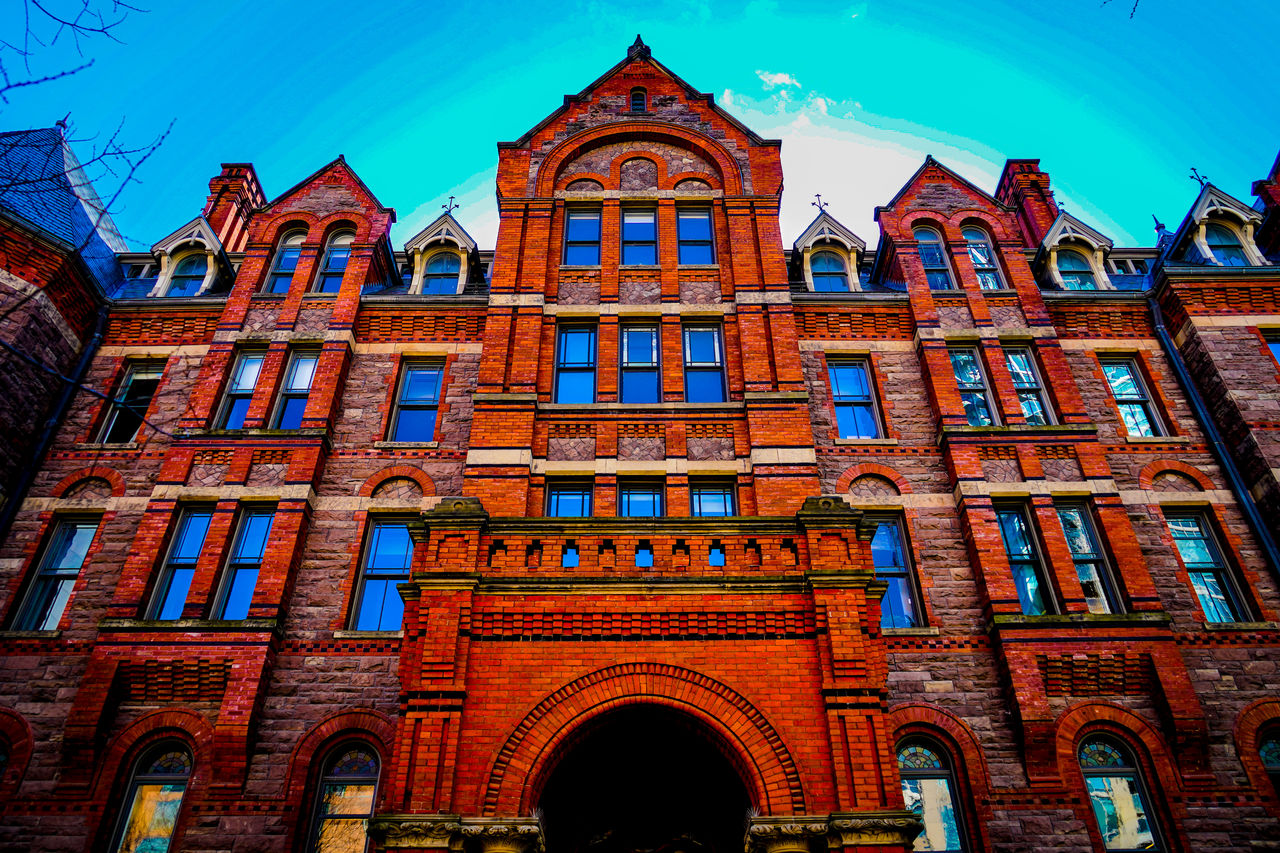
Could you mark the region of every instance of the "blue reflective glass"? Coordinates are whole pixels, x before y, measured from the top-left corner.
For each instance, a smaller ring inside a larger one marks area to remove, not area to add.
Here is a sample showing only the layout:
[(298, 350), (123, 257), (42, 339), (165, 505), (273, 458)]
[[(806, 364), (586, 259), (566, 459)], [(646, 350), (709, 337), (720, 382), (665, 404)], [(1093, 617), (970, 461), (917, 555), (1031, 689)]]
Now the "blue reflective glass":
[(657, 259), (656, 246), (651, 243), (629, 243), (623, 245), (622, 259), (621, 263), (625, 265), (657, 265)]
[(711, 246), (707, 244), (680, 244), (678, 263), (685, 265), (709, 265), (714, 263), (714, 259)]
[(733, 495), (730, 487), (694, 487), (691, 491), (691, 515), (698, 517), (724, 517), (733, 515)]
[(830, 371), (834, 395), (838, 398), (859, 399), (870, 399), (870, 390), (865, 365), (860, 362), (850, 364), (840, 364), (831, 366)]
[(396, 442), (427, 442), (435, 440), (434, 434), (437, 418), (437, 412), (434, 407), (427, 409), (403, 409), (398, 412), (394, 432), (390, 440)]
[(594, 371), (573, 371), (561, 370), (558, 377), (556, 392), (556, 402), (570, 404), (588, 404), (594, 402)]
[(385, 570), (406, 570), (411, 566), (413, 545), (407, 525), (398, 523), (377, 523), (374, 528), (370, 541), (367, 568)]
[(274, 514), (270, 512), (255, 512), (246, 513), (243, 519), (232, 558), (233, 562), (261, 562), (265, 550), (265, 546), (272, 526)]
[(235, 569), (227, 592), (220, 618), (226, 620), (240, 620), (246, 618), (248, 615), (259, 571), (257, 567)]
[(292, 273), (286, 274), (273, 274), (270, 279), (267, 288), (267, 292), (279, 294), (287, 292), (291, 284), (292, 278)]
[(620, 402), (627, 403), (653, 403), (660, 402), (659, 387), (659, 378), (657, 370), (642, 370), (628, 369), (623, 371), (620, 393)]
[(595, 362), (595, 329), (583, 328), (566, 328), (560, 330), (558, 361), (561, 366), (593, 366)]
[(422, 292), (427, 295), (453, 295), (457, 293), (457, 275), (447, 275), (443, 276), (429, 275), (424, 277)]
[(230, 402), (227, 412), (226, 421), (224, 425), (224, 429), (233, 430), (242, 429), (251, 402), (251, 398), (239, 397)]
[(571, 242), (582, 241), (599, 241), (601, 230), (599, 211), (570, 211), (567, 216), (566, 233), (566, 239)]
[(903, 552), (901, 536), (896, 522), (887, 521), (879, 523), (873, 537), (871, 545), (873, 564), (877, 571), (892, 570), (900, 571), (905, 570), (905, 557)]
[(171, 620), (180, 618), (187, 599), (190, 586), (194, 573), (194, 568), (175, 568), (170, 571), (167, 587), (157, 611), (155, 618), (161, 620)]
[(699, 240), (706, 241), (712, 239), (710, 211), (700, 210), (698, 211), (679, 211), (678, 216), (678, 240)]
[(206, 537), (212, 514), (207, 511), (189, 511), (183, 515), (176, 533), (170, 562), (196, 562)]
[(429, 261), (426, 267), (426, 272), (430, 274), (453, 274), (456, 279), (456, 274), (460, 272), (461, 266), (460, 256), (452, 253), (440, 253), (433, 256)]
[(657, 330), (652, 328), (624, 328), (623, 333), (624, 347), (624, 365), (631, 366), (657, 365)]
[(686, 402), (725, 402), (725, 396), (721, 371), (716, 370), (686, 370)]
[(587, 487), (569, 487), (559, 486), (548, 489), (548, 505), (547, 514), (551, 517), (587, 517), (591, 515), (591, 492)]
[(437, 402), (442, 369), (435, 367), (411, 367), (406, 370), (400, 398), (401, 403), (433, 403)]
[(685, 332), (685, 356), (686, 364), (697, 364), (704, 365), (719, 364), (719, 333), (717, 329), (711, 328), (687, 328)]
[(656, 219), (654, 210), (647, 211), (623, 211), (622, 238), (625, 241), (656, 241)]
[(296, 397), (292, 396), (284, 399), (280, 411), (277, 428), (283, 430), (294, 430), (300, 428), (308, 400), (308, 397)]
[(361, 603), (355, 626), (356, 630), (381, 631), (392, 631), (401, 629), (403, 618), (403, 602), (396, 585), (404, 580), (400, 578), (368, 578), (365, 582)]
[(598, 244), (567, 245), (565, 253), (565, 265), (600, 265), (600, 252)]
[(286, 248), (279, 251), (276, 258), (275, 271), (292, 273), (296, 269), (300, 256), (300, 248)]
[(662, 515), (662, 493), (660, 489), (627, 487), (622, 489), (619, 502), (619, 516), (626, 517), (656, 517)]

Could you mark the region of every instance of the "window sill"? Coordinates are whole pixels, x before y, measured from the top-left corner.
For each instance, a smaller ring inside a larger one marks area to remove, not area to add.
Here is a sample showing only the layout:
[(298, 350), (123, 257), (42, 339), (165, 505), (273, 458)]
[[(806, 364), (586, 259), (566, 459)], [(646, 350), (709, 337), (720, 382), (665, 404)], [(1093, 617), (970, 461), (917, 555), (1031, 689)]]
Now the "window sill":
[(980, 289), (980, 292), (985, 295), (1008, 296), (1012, 296), (1017, 294), (1017, 290), (1010, 288), (1000, 288), (998, 289)]
[(1269, 631), (1280, 630), (1280, 622), (1271, 621), (1251, 622), (1242, 621), (1242, 622), (1203, 623), (1204, 630), (1211, 632), (1244, 631)]
[(121, 443), (89, 442), (79, 442), (74, 444), (74, 449), (78, 451), (136, 451), (140, 449), (140, 445), (135, 442)]
[(416, 442), (410, 441), (375, 441), (372, 446), (376, 449), (435, 449), (439, 447), (439, 441)]
[(636, 271), (659, 271), (662, 269), (661, 265), (655, 264), (619, 264), (619, 270)]
[(719, 263), (713, 264), (678, 264), (678, 270), (684, 271), (711, 270), (719, 271), (720, 267)]
[(391, 631), (359, 630), (346, 629), (348, 630), (335, 630), (332, 637), (336, 640), (388, 639), (399, 639), (403, 638), (404, 634), (403, 630)]
[(574, 265), (562, 264), (559, 268), (560, 271), (600, 271), (602, 266), (598, 264), (592, 265)]
[(256, 632), (275, 631), (278, 626), (278, 619), (249, 618), (241, 620), (181, 619), (172, 620), (107, 618), (98, 623), (101, 632), (140, 632), (159, 631), (180, 633), (199, 632)]
[(303, 299), (308, 301), (313, 300), (332, 300), (337, 298), (339, 293), (311, 292), (303, 293)]
[(1164, 611), (1144, 611), (1138, 612), (1111, 614), (1096, 614), (1085, 612), (1075, 612), (1063, 614), (1034, 615), (1014, 614), (993, 614), (989, 624), (989, 629), (1057, 629), (1068, 626), (1086, 625), (1093, 628), (1114, 627), (1126, 627), (1138, 624), (1159, 625), (1168, 625), (1172, 618)]
[(940, 629), (937, 627), (923, 626), (912, 628), (882, 628), (880, 632), (882, 636), (889, 637), (927, 637), (940, 636)]
[(282, 301), (289, 295), (285, 293), (256, 292), (251, 295), (251, 300), (276, 301)]
[(588, 410), (592, 412), (674, 412), (687, 413), (693, 411), (734, 411), (744, 409), (745, 403), (741, 401), (729, 401), (731, 402), (705, 403), (675, 402), (646, 404), (632, 403), (601, 402), (576, 404), (564, 403), (538, 403), (538, 410), (550, 412), (567, 412)]
[(940, 432), (943, 436), (952, 435), (990, 435), (994, 436), (1018, 434), (1031, 435), (1042, 434), (1055, 437), (1063, 435), (1082, 434), (1096, 434), (1096, 427), (1091, 424), (1067, 424), (1045, 425), (1011, 424), (994, 426), (945, 425), (940, 428)]
[(198, 430), (189, 430), (186, 437), (249, 438), (296, 437), (325, 437), (329, 431), (325, 428), (305, 428), (293, 430), (289, 430), (258, 428), (249, 428), (237, 430), (218, 429)]
[(840, 446), (873, 445), (871, 446), (896, 446), (900, 444), (900, 440), (891, 438), (838, 438), (834, 440), (835, 445)]
[(0, 632), (0, 639), (8, 640), (21, 639), (42, 639), (49, 640), (61, 638), (61, 630), (50, 630), (46, 631), (36, 630), (4, 630)]
[(1189, 444), (1191, 439), (1187, 436), (1154, 436), (1150, 437), (1138, 436), (1126, 436), (1125, 441), (1132, 444), (1164, 444), (1168, 443), (1179, 444)]

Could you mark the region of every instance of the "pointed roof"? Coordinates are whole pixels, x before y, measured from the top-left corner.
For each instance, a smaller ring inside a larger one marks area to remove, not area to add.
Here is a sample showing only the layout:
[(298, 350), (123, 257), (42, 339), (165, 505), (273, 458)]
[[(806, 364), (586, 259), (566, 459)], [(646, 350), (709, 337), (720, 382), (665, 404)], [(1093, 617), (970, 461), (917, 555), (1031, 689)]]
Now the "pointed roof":
[(832, 240), (844, 244), (848, 249), (860, 252), (865, 251), (866, 242), (824, 210), (820, 211), (803, 233), (797, 238), (793, 245), (793, 250), (798, 251), (815, 243), (824, 240)]
[(199, 242), (215, 252), (221, 253), (223, 248), (217, 236), (203, 215), (200, 215), (160, 240), (150, 248), (153, 253), (163, 252), (171, 254), (175, 249), (188, 242), (195, 241)]
[(1075, 239), (1089, 244), (1097, 248), (1105, 248), (1109, 250), (1113, 247), (1113, 241), (1066, 211), (1060, 211), (1054, 222), (1046, 233), (1041, 243), (1042, 250), (1055, 246), (1066, 239)]
[(1216, 214), (1227, 214), (1244, 222), (1251, 222), (1256, 227), (1262, 223), (1263, 217), (1261, 212), (1226, 193), (1211, 183), (1206, 181), (1192, 206), (1165, 246), (1165, 254), (1178, 251), (1186, 242), (1194, 228), (1205, 219)]
[(478, 245), (450, 213), (446, 212), (438, 217), (405, 244), (406, 252), (424, 249), (434, 242), (452, 242), (469, 253), (478, 250)]
[(745, 134), (753, 144), (780, 145), (781, 139), (764, 139), (716, 104), (713, 94), (699, 91), (652, 56), (651, 50), (638, 34), (623, 59), (575, 95), (565, 95), (563, 104), (515, 141), (498, 143), (498, 148), (517, 148), (525, 146), (539, 132), (565, 113), (573, 104), (588, 101), (593, 90), (637, 60), (648, 63), (679, 86), (691, 100), (702, 100), (721, 118)]
[(270, 200), (262, 209), (268, 210), (279, 205), (287, 199), (299, 193), (327, 172), (331, 170), (341, 171), (353, 179), (368, 204), (382, 212), (390, 214), (392, 223), (395, 221), (395, 211), (381, 203), (345, 159), (345, 154), (339, 156), (294, 185), (283, 193)]
[(987, 201), (998, 209), (1009, 209), (1007, 205), (1001, 202), (988, 192), (980, 188), (933, 157), (929, 153), (919, 168), (904, 184), (889, 202), (876, 208), (877, 216), (880, 210), (892, 209), (897, 204), (910, 188), (920, 181), (924, 173), (931, 168), (936, 168), (963, 186)]

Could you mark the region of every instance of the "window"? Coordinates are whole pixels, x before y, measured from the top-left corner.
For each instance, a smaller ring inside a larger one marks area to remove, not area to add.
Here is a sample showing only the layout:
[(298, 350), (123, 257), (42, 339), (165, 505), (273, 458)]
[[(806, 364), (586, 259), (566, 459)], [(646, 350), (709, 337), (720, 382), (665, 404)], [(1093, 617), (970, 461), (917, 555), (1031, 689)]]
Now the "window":
[(568, 265), (593, 266), (600, 264), (601, 214), (600, 209), (569, 208), (566, 214), (566, 221), (564, 263)]
[(965, 850), (961, 832), (960, 817), (955, 804), (955, 786), (951, 768), (944, 751), (927, 741), (909, 741), (898, 747), (897, 758), (905, 807), (923, 821), (924, 829), (915, 840), (914, 850), (940, 851), (944, 853), (960, 853)]
[(461, 260), (458, 254), (451, 252), (438, 252), (430, 257), (427, 262), (423, 279), (422, 293), (429, 295), (453, 295), (457, 293), (461, 267)]
[(1033, 425), (1047, 425), (1053, 422), (1035, 365), (1035, 358), (1029, 348), (1005, 348), (1005, 359), (1026, 423)]
[(378, 756), (367, 745), (356, 743), (340, 747), (330, 754), (318, 784), (312, 837), (308, 850), (312, 853), (364, 853), (368, 845), (368, 823), (373, 811), (380, 767)]
[(162, 853), (169, 850), (193, 764), (190, 752), (181, 743), (169, 742), (153, 748), (145, 753), (134, 768), (120, 821), (111, 849), (119, 853)]
[(1077, 504), (1057, 505), (1057, 513), (1074, 562), (1086, 603), (1090, 612), (1100, 614), (1117, 613), (1123, 611), (1113, 576), (1103, 554), (1090, 512), (1086, 506)]
[(869, 364), (865, 359), (830, 361), (828, 365), (838, 435), (840, 439), (873, 438), (880, 437), (879, 423), (869, 380)]
[(1216, 541), (1208, 526), (1207, 519), (1203, 513), (1166, 514), (1166, 519), (1176, 547), (1208, 623), (1218, 623), (1243, 621), (1247, 613), (1238, 590)]
[(727, 517), (735, 515), (735, 491), (733, 483), (702, 482), (704, 483), (692, 483), (690, 487), (690, 514), (694, 517)]
[(595, 399), (596, 331), (594, 326), (561, 326), (558, 331), (554, 401), (558, 403), (579, 404), (593, 403)]
[(936, 290), (955, 289), (946, 255), (946, 250), (939, 233), (929, 228), (915, 228), (913, 233), (918, 245), (918, 251), (930, 289)]
[(98, 520), (64, 520), (58, 521), (46, 547), (13, 625), (14, 630), (37, 631), (52, 631), (57, 629), (98, 527)]
[(654, 265), (658, 264), (657, 255), (656, 211), (652, 208), (636, 208), (628, 207), (622, 209), (622, 240), (621, 263), (625, 265)]
[(1150, 437), (1162, 435), (1160, 424), (1153, 411), (1149, 397), (1134, 358), (1102, 360), (1101, 365), (1120, 413), (1126, 431), (1130, 437)]
[(1215, 261), (1220, 265), (1240, 267), (1252, 265), (1240, 241), (1235, 234), (1232, 229), (1220, 224), (1206, 224), (1205, 229), (1205, 237), (1207, 245)]
[(1043, 568), (1026, 508), (1021, 506), (1009, 506), (996, 509), (997, 519), (1006, 555), (1009, 562), (1022, 611), (1026, 615), (1045, 615), (1051, 613), (1051, 592)]
[(1138, 770), (1128, 750), (1106, 738), (1097, 737), (1084, 740), (1079, 749), (1078, 758), (1092, 808), (1106, 851), (1132, 851), (1161, 850), (1163, 846), (1157, 833)]
[(589, 481), (580, 483), (559, 483), (547, 486), (547, 517), (589, 517), (592, 513), (592, 489)]
[(1274, 360), (1280, 365), (1280, 337), (1267, 337), (1266, 342), (1269, 350)]
[(195, 296), (200, 289), (204, 281), (208, 266), (207, 256), (203, 253), (192, 253), (183, 257), (178, 261), (170, 278), (169, 284), (165, 296), (170, 297), (176, 297)]
[(142, 424), (147, 410), (162, 377), (164, 364), (160, 362), (139, 362), (128, 365), (116, 396), (112, 399), (107, 417), (103, 425), (99, 440), (103, 444), (125, 444), (134, 440)]
[(373, 631), (397, 631), (401, 629), (403, 617), (403, 602), (396, 585), (409, 580), (413, 553), (413, 544), (406, 521), (377, 520), (371, 524), (365, 547), (359, 584), (358, 602), (352, 627), (356, 630)]
[(247, 618), (267, 542), (273, 523), (274, 511), (269, 509), (251, 509), (242, 511), (234, 539), (230, 557), (227, 562), (213, 618), (223, 620), (241, 620)]
[(231, 377), (224, 395), (221, 412), (218, 422), (221, 429), (236, 430), (242, 429), (262, 365), (266, 354), (260, 351), (243, 351), (238, 354), (232, 369)]
[(829, 251), (819, 251), (810, 256), (810, 266), (815, 292), (849, 292), (848, 278), (844, 260), (836, 253)]
[(685, 392), (686, 402), (711, 403), (725, 401), (723, 352), (720, 330), (718, 326), (686, 326), (683, 330)]
[(300, 429), (319, 357), (319, 353), (312, 351), (296, 351), (291, 354), (277, 405), (275, 429), (293, 430)]
[(1074, 250), (1066, 249), (1060, 249), (1057, 253), (1057, 266), (1064, 289), (1081, 291), (1097, 289), (1096, 280), (1089, 261), (1083, 254)]
[(329, 240), (323, 259), (319, 276), (314, 291), (322, 293), (337, 293), (340, 289), (349, 260), (355, 235), (350, 232), (340, 232), (333, 235)]
[(1000, 290), (1005, 286), (999, 271), (995, 252), (987, 235), (983, 230), (975, 227), (967, 227), (962, 230), (962, 235), (965, 239), (967, 252), (976, 274), (980, 288), (984, 290)]
[(181, 618), (193, 576), (206, 539), (213, 512), (204, 508), (187, 508), (182, 510), (157, 584), (147, 618), (158, 620), (175, 620)]
[(889, 584), (881, 603), (881, 628), (913, 628), (923, 626), (923, 620), (917, 604), (914, 579), (909, 560), (903, 521), (899, 518), (877, 519), (877, 527), (871, 543), (871, 552), (876, 576)]
[(266, 288), (266, 292), (277, 294), (288, 293), (300, 256), (303, 241), (306, 235), (302, 232), (294, 232), (284, 236), (280, 241)]
[(954, 348), (949, 350), (950, 359), (956, 379), (968, 424), (972, 426), (993, 426), (996, 422), (990, 403), (990, 395), (977, 350), (970, 348)]
[(664, 514), (662, 485), (658, 483), (629, 483), (618, 485), (618, 517), (660, 517)]
[(396, 401), (392, 415), (389, 440), (395, 442), (429, 442), (434, 440), (438, 411), (440, 389), (444, 368), (436, 362), (405, 362), (401, 375)]
[(629, 105), (631, 112), (645, 112), (647, 108), (647, 91), (643, 88), (633, 88), (630, 93)]
[(1274, 789), (1280, 793), (1280, 731), (1273, 730), (1268, 732), (1260, 739), (1259, 754), (1263, 767), (1267, 774)]
[(657, 326), (641, 325), (626, 325), (621, 328), (622, 343), (621, 348), (620, 381), (619, 401), (623, 403), (656, 403), (661, 401), (659, 358), (659, 334)]
[(682, 265), (707, 265), (715, 263), (710, 208), (677, 208), (678, 263)]

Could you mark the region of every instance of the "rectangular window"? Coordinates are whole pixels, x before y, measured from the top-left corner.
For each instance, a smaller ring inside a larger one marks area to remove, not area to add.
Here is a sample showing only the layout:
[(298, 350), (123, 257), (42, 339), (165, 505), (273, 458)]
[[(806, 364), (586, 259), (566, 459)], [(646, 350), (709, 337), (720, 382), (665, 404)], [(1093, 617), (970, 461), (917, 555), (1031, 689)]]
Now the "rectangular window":
[(657, 255), (656, 211), (652, 208), (622, 208), (622, 240), (621, 263), (625, 265), (657, 265)]
[(106, 444), (122, 444), (132, 442), (136, 436), (163, 374), (164, 362), (140, 362), (128, 365), (123, 379), (110, 405), (110, 409), (101, 431), (99, 442)]
[(237, 355), (223, 399), (220, 416), (217, 422), (220, 428), (230, 430), (242, 429), (252, 398), (265, 356), (265, 351), (242, 351)]
[(206, 539), (212, 516), (210, 509), (187, 509), (182, 510), (159, 578), (147, 618), (157, 620), (175, 620), (181, 618), (195, 570)]
[(323, 267), (318, 278), (315, 291), (321, 293), (339, 293), (349, 260), (351, 252), (350, 241), (344, 244), (333, 242), (327, 248), (324, 256)]
[(434, 440), (438, 411), (440, 391), (444, 369), (442, 364), (431, 362), (406, 361), (402, 370), (395, 404), (391, 419), (390, 442), (429, 442)]
[(283, 383), (280, 390), (275, 422), (275, 429), (292, 430), (300, 429), (319, 357), (319, 353), (314, 351), (294, 351), (290, 356)]
[(371, 523), (363, 555), (353, 629), (365, 631), (397, 631), (401, 629), (403, 617), (403, 601), (397, 588), (398, 584), (409, 580), (413, 554), (413, 544), (407, 523), (401, 521), (379, 520)]
[(619, 401), (623, 403), (656, 403), (661, 401), (659, 358), (659, 332), (657, 326), (641, 325), (628, 325), (621, 328)]
[(98, 520), (62, 520), (58, 522), (38, 563), (36, 571), (13, 625), (14, 630), (31, 631), (51, 631), (56, 630), (64, 612), (79, 572), (84, 563), (98, 526)]
[(996, 423), (990, 400), (990, 395), (986, 379), (977, 350), (970, 348), (949, 349), (949, 355), (960, 393), (968, 424), (972, 426), (990, 426)]
[(923, 624), (916, 598), (915, 581), (909, 560), (904, 526), (900, 518), (877, 519), (877, 527), (871, 543), (871, 550), (876, 576), (889, 584), (881, 603), (881, 625), (885, 628), (908, 628), (919, 627)]
[(709, 265), (714, 263), (714, 247), (710, 208), (678, 208), (677, 216), (678, 263), (682, 265)]
[(1266, 340), (1269, 350), (1274, 360), (1280, 365), (1280, 337), (1268, 337)]
[(828, 362), (829, 375), (839, 437), (843, 439), (868, 438), (879, 438), (881, 434), (870, 379), (870, 365), (866, 359), (847, 360), (841, 359)]
[(1006, 363), (1019, 399), (1022, 412), (1027, 423), (1033, 425), (1045, 425), (1053, 423), (1040, 378), (1036, 369), (1035, 358), (1031, 350), (1027, 348), (1004, 348)]
[(1205, 516), (1201, 513), (1167, 514), (1166, 519), (1180, 557), (1208, 622), (1217, 623), (1245, 621), (1247, 611)]
[(618, 488), (618, 509), (617, 513), (619, 517), (660, 517), (664, 515), (663, 498), (663, 489), (660, 483), (621, 483)]
[(1021, 506), (997, 507), (996, 516), (1023, 614), (1028, 615), (1045, 615), (1053, 612), (1051, 595), (1026, 508)]
[(558, 329), (554, 399), (555, 403), (584, 404), (593, 403), (595, 399), (596, 331), (594, 326), (563, 326)]
[(1122, 612), (1123, 608), (1114, 582), (1114, 578), (1104, 557), (1088, 506), (1075, 504), (1057, 505), (1057, 513), (1075, 565), (1087, 606), (1092, 613), (1105, 614)]
[(600, 265), (601, 213), (599, 209), (576, 209), (570, 208), (566, 212), (564, 263), (568, 265), (589, 266), (596, 266)]
[(723, 352), (721, 333), (719, 326), (684, 326), (683, 333), (685, 396), (687, 402), (710, 403), (726, 401)]
[(1143, 382), (1135, 358), (1103, 359), (1101, 365), (1121, 415), (1122, 420), (1128, 435), (1139, 437), (1158, 436), (1162, 434), (1159, 422), (1155, 415), (1148, 392)]
[(248, 509), (241, 512), (229, 559), (225, 567), (220, 592), (211, 618), (221, 620), (242, 620), (248, 616), (257, 580), (274, 517), (274, 511), (270, 509)]
[(275, 294), (286, 294), (289, 289), (300, 258), (301, 248), (299, 235), (299, 243), (294, 245), (282, 245), (277, 251), (274, 264), (264, 292)]
[(730, 482), (690, 483), (690, 514), (694, 517), (728, 517), (736, 514), (734, 484)]
[(547, 517), (590, 517), (592, 513), (592, 485), (588, 482), (574, 483), (559, 483), (547, 486)]

